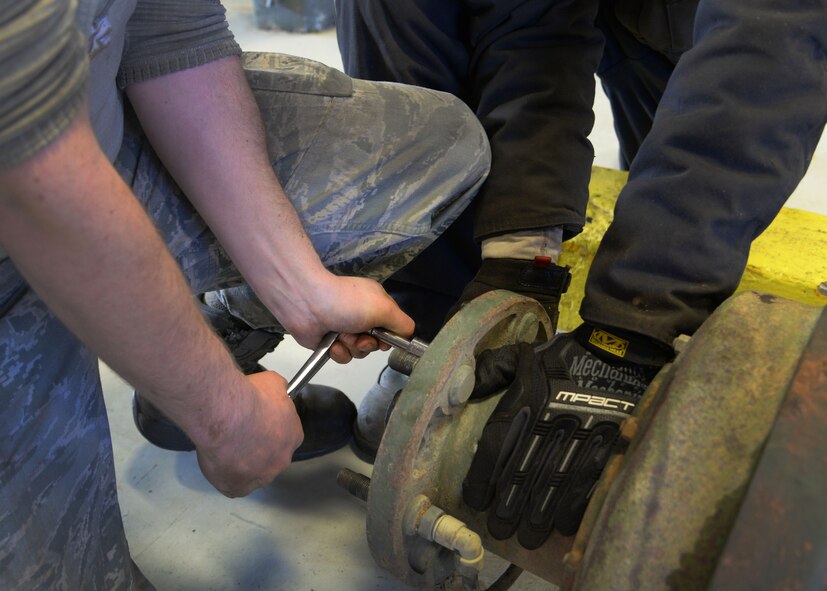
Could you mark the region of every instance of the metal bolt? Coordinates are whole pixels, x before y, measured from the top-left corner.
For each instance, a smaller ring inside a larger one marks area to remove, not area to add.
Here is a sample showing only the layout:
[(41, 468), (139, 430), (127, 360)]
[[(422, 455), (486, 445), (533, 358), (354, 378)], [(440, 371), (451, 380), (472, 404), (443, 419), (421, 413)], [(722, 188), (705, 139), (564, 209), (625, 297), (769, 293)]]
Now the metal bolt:
[(337, 484), (348, 491), (354, 496), (364, 501), (367, 501), (370, 484), (370, 478), (364, 475), (343, 467), (338, 474), (336, 480)]
[(420, 524), (424, 515), (432, 506), (430, 499), (424, 495), (419, 494), (409, 501), (404, 513), (402, 524), (404, 533), (411, 536), (418, 534)]
[(467, 363), (462, 363), (455, 371), (450, 383), (448, 395), (448, 401), (451, 406), (460, 406), (466, 403), (472, 393), (475, 382), (475, 371), (473, 366)]
[(827, 281), (820, 283), (817, 289), (820, 295), (825, 296), (827, 296)]
[(631, 441), (635, 436), (639, 428), (639, 420), (634, 417), (629, 417), (621, 423), (620, 438), (627, 443)]
[(688, 335), (683, 334), (674, 339), (673, 344), (673, 348), (676, 354), (678, 354), (685, 350), (689, 343), (692, 338)]
[(539, 321), (536, 315), (530, 312), (528, 312), (516, 322), (511, 330), (511, 332), (517, 342), (533, 342), (537, 336), (539, 328)]
[(405, 375), (410, 376), (420, 358), (406, 351), (399, 349), (393, 349), (388, 358), (388, 364), (392, 369)]

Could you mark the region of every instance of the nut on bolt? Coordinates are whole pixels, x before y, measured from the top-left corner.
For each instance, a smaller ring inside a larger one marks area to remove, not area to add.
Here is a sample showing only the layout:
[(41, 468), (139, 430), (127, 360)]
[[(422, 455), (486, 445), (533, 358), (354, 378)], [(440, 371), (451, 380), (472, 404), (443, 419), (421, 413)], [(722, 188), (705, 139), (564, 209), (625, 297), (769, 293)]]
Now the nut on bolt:
[(539, 329), (539, 319), (535, 314), (528, 312), (517, 321), (515, 323), (511, 331), (517, 342), (525, 341), (526, 342), (532, 342), (536, 339)]
[(453, 406), (459, 406), (465, 404), (472, 393), (475, 382), (475, 371), (474, 366), (466, 362), (461, 364), (456, 370), (453, 376), (449, 387), (448, 398), (449, 403)]

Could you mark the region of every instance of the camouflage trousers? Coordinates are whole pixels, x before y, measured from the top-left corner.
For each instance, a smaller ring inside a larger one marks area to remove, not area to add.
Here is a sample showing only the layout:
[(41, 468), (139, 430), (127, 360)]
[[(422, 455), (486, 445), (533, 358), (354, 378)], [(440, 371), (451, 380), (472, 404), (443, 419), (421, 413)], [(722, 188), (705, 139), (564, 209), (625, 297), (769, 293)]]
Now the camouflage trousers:
[[(285, 56), (259, 54), (244, 56), (249, 79), (265, 123), (271, 161), (324, 263), (335, 272), (385, 279), (437, 237), (467, 205), (488, 172), (489, 152), (484, 133), (471, 112), (453, 97), (424, 89), (358, 81), (314, 62)], [(26, 285), (8, 258), (0, 263), (0, 558), (0, 589), (152, 589), (131, 560), (118, 505), (110, 434), (95, 355), (79, 342)], [(232, 287), (225, 298), (252, 325), (272, 325), (274, 321), (243, 286), (243, 279), (156, 156), (136, 122), (130, 117), (116, 166), (148, 211), (196, 294)]]

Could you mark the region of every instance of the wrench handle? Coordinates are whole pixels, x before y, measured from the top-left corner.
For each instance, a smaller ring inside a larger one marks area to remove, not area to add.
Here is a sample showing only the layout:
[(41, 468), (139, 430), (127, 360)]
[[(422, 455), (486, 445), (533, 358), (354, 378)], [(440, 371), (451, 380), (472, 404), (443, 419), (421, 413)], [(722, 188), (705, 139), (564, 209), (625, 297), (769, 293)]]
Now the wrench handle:
[(289, 382), (287, 388), (287, 393), (290, 398), (295, 398), (298, 392), (321, 368), (326, 363), (329, 358), (329, 350), (340, 334), (335, 332), (330, 332), (325, 335), (318, 346), (310, 357)]

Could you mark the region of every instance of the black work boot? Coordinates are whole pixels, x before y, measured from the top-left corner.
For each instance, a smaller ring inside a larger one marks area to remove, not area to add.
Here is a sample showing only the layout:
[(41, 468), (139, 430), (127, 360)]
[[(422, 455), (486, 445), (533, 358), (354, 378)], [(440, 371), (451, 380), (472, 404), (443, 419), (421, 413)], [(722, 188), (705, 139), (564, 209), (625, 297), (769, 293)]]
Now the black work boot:
[[(293, 400), (304, 430), (304, 441), (294, 453), (293, 461), (305, 460), (332, 452), (346, 445), (352, 435), (352, 427), (356, 413), (355, 404), (342, 392), (332, 387), (308, 384), (301, 388)], [(247, 375), (266, 370), (258, 363), (262, 357), (273, 350), (284, 339), (281, 333), (252, 329), (244, 323), (215, 308), (200, 302), (200, 307), (205, 317), (220, 337), (224, 340), (242, 371)], [(171, 451), (193, 451), (195, 447), (188, 435), (136, 390), (133, 394), (133, 418), (139, 432), (152, 444)]]
[[(304, 439), (301, 445), (293, 454), (293, 461), (306, 460), (333, 452), (347, 444), (352, 435), (352, 426), (356, 417), (356, 408), (352, 401), (341, 391), (328, 386), (308, 384), (301, 388), (294, 400), (304, 433)], [(135, 391), (133, 397), (133, 418), (140, 433), (152, 444), (163, 449), (174, 451), (194, 451), (195, 446), (186, 434), (154, 405)]]
[[(293, 462), (307, 460), (333, 452), (347, 444), (352, 434), (351, 427), (356, 416), (356, 407), (342, 391), (335, 388), (313, 384), (306, 384), (293, 399), (304, 431), (304, 441), (293, 454)], [(172, 451), (195, 451), (195, 445), (181, 428), (170, 420), (153, 404), (137, 392), (132, 393), (132, 416), (139, 431), (147, 441), (158, 447)]]
[(293, 453), (293, 461), (306, 460), (330, 453), (343, 447), (351, 440), (353, 423), (356, 417), (356, 408), (352, 401), (340, 390), (322, 385), (306, 384), (299, 391), (294, 400), (304, 433), (304, 440), (298, 449)]

